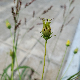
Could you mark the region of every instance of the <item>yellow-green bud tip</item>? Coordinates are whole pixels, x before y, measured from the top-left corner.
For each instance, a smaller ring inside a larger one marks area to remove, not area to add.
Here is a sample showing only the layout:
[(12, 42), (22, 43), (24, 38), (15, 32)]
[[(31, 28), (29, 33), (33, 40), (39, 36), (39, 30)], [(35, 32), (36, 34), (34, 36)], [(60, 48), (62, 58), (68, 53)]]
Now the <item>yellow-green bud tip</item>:
[(70, 42), (71, 41), (67, 40), (66, 45), (67, 47), (70, 46)]
[(78, 52), (78, 48), (77, 47), (74, 51), (74, 55), (75, 54)]
[(8, 29), (11, 29), (11, 25), (7, 19), (6, 21), (6, 25)]

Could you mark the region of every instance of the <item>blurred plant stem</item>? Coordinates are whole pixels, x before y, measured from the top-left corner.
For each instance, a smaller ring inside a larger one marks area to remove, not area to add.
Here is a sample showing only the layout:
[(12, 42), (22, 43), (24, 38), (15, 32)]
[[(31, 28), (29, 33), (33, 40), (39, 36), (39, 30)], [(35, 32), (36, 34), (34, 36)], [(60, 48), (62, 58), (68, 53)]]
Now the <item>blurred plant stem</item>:
[(75, 54), (74, 54), (67, 68), (65, 72), (61, 78), (60, 80), (62, 79), (68, 70), (73, 60)]
[(56, 80), (57, 80), (60, 73), (63, 62), (67, 51), (67, 45), (66, 48), (64, 56), (62, 60), (62, 61), (58, 74)]
[(15, 80), (13, 78), (13, 71), (14, 67), (13, 64), (13, 60), (14, 58), (12, 56), (12, 60), (11, 71), (11, 80)]

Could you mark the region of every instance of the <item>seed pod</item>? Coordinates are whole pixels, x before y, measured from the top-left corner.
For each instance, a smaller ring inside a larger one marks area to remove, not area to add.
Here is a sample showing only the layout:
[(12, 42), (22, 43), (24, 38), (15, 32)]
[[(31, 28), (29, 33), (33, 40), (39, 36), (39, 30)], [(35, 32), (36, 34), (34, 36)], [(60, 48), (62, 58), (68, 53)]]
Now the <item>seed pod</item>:
[(8, 29), (11, 29), (11, 25), (7, 19), (6, 21), (6, 25)]

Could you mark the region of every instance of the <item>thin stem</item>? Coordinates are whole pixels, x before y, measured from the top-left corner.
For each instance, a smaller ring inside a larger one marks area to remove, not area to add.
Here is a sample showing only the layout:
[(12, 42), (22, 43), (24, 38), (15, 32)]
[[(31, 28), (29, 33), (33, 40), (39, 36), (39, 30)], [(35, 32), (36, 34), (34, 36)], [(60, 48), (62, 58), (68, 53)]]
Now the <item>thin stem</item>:
[(15, 49), (15, 56), (16, 60), (17, 68), (19, 75), (20, 80), (21, 80), (20, 71), (19, 73), (18, 63), (16, 53), (17, 49)]
[(10, 33), (13, 41), (13, 38), (12, 33), (10, 28)]
[(74, 56), (74, 54), (70, 62), (70, 63), (67, 68), (65, 72), (61, 78), (60, 80), (62, 79), (68, 70), (73, 60)]
[(45, 57), (46, 55), (46, 47), (47, 41), (45, 41)]
[(46, 47), (47, 41), (45, 41), (45, 49), (44, 60), (43, 71), (41, 80), (43, 80), (44, 69), (45, 65), (45, 61), (46, 51)]
[(11, 71), (11, 80), (13, 80), (13, 67), (14, 69), (13, 62), (13, 58), (12, 56), (12, 60)]
[[(15, 55), (17, 66), (18, 71), (20, 80), (21, 80), (20, 72), (19, 71), (17, 58), (16, 54), (17, 50), (17, 44), (18, 40), (18, 36), (17, 34), (17, 38), (15, 46)], [(19, 30), (18, 33), (19, 35)]]
[(61, 69), (64, 59), (66, 54), (67, 49), (67, 45), (66, 48), (64, 56), (60, 67), (56, 80), (57, 80)]
[(15, 39), (13, 39), (12, 33), (10, 28), (10, 32), (13, 42), (13, 54), (14, 52), (15, 45), (14, 42)]
[[(14, 63), (14, 57), (12, 57), (12, 61), (11, 70), (11, 80), (13, 80), (13, 75)], [(13, 42), (13, 53), (14, 51), (14, 41), (11, 30), (10, 28), (10, 32)]]

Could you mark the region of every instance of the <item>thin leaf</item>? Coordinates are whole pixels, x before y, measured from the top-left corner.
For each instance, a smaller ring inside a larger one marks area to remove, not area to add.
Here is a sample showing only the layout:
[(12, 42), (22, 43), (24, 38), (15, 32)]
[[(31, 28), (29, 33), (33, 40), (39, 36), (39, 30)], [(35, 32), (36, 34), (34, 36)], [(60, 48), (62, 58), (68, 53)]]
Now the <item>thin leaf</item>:
[(21, 79), (24, 74), (26, 70), (26, 68), (24, 68), (21, 74)]
[(73, 75), (66, 80), (69, 80), (80, 73), (80, 70), (79, 72)]
[(1, 80), (2, 80), (2, 78), (6, 72), (7, 75), (7, 71), (11, 65), (10, 63), (4, 70), (2, 76), (1, 75)]
[(10, 63), (4, 70), (5, 73), (11, 65)]
[(27, 75), (28, 77), (28, 74), (27, 74), (29, 70), (29, 68), (27, 71), (25, 70), (26, 71), (22, 79), (23, 80), (24, 80), (25, 76)]
[(8, 78), (8, 80), (11, 80), (10, 76), (6, 73), (6, 75)]

